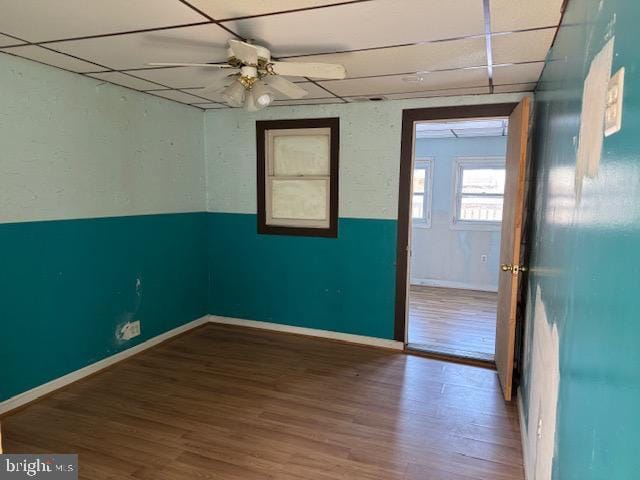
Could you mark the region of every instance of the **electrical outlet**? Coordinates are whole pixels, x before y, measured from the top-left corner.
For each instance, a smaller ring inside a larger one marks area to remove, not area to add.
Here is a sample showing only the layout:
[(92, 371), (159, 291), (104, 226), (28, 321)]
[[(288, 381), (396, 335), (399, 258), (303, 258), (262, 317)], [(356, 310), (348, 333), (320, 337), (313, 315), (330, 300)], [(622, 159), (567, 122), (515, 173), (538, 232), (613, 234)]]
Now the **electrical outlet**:
[(623, 66), (612, 76), (609, 82), (606, 101), (605, 120), (605, 136), (609, 136), (620, 131), (621, 127), (623, 102), (624, 82), (624, 76), (625, 70)]
[(135, 337), (140, 335), (141, 333), (140, 321), (135, 321), (130, 323), (129, 331), (130, 333), (131, 338)]
[(487, 255), (481, 255), (481, 263), (487, 263), (488, 260)]
[(132, 322), (128, 322), (120, 329), (118, 337), (123, 340), (128, 340), (137, 336), (141, 335), (141, 330), (140, 321), (136, 321)]

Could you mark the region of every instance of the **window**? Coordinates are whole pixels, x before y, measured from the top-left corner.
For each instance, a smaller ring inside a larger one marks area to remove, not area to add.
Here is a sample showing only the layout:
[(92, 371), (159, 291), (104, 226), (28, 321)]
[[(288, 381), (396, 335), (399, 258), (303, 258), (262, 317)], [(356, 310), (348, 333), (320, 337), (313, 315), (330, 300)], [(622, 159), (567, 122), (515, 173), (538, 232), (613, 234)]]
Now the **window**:
[(413, 226), (428, 228), (431, 226), (431, 209), (432, 195), (433, 173), (433, 159), (429, 157), (423, 157), (421, 158), (416, 158), (414, 164), (412, 192), (412, 212)]
[(505, 180), (505, 160), (501, 157), (485, 157), (481, 158), (457, 158), (454, 163), (455, 172), (454, 199), (452, 226), (458, 228), (499, 229), (502, 218)]
[(257, 140), (258, 216), (258, 233), (337, 237), (339, 119), (335, 118), (315, 119), (260, 121), (256, 122)]

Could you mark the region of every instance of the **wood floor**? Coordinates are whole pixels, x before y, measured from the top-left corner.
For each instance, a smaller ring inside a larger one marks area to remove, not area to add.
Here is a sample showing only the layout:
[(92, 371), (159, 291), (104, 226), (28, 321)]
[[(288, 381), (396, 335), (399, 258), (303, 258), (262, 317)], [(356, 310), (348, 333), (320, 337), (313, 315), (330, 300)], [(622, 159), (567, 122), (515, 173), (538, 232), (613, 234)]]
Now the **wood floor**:
[(102, 373), (75, 384), (3, 419), (3, 438), (7, 452), (79, 453), (81, 479), (138, 479), (143, 480), (220, 479), (417, 480), (522, 480), (523, 472), (516, 406), (502, 402), (495, 371), (376, 349), (299, 336), (229, 326), (207, 325), (123, 362)]
[(458, 356), (488, 360), (493, 360), (495, 351), (495, 340), (497, 293), (467, 290), (411, 285), (410, 290), (408, 339), (410, 344), (417, 345), (422, 349)]

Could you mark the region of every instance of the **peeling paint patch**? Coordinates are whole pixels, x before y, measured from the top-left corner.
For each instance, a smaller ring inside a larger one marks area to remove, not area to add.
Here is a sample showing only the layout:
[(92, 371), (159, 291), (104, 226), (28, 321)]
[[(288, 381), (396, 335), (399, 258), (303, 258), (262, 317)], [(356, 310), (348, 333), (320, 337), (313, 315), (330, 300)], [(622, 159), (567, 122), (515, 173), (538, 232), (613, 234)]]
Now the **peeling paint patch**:
[(575, 189), (576, 201), (580, 203), (583, 181), (584, 177), (594, 178), (597, 174), (601, 158), (604, 134), (604, 122), (607, 92), (612, 65), (614, 48), (614, 38), (611, 38), (594, 58), (584, 83), (582, 110), (580, 118), (579, 142), (578, 146), (575, 177)]
[(552, 480), (552, 468), (555, 446), (556, 415), (558, 400), (559, 372), (559, 341), (556, 323), (550, 325), (547, 316), (545, 307), (542, 301), (540, 287), (536, 286), (533, 320), (533, 336), (527, 344), (525, 356), (531, 358), (531, 386), (528, 393), (528, 401), (529, 409), (526, 430), (525, 458), (530, 459), (530, 463), (527, 467), (526, 478), (530, 480)]

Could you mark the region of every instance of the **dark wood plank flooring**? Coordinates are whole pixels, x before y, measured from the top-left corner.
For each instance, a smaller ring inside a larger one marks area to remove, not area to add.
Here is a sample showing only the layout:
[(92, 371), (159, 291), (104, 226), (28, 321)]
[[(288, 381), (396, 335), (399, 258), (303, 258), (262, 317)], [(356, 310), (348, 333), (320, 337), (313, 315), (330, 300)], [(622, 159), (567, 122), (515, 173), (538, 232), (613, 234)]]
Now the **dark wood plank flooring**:
[(411, 285), (410, 289), (408, 341), (411, 345), (421, 349), (457, 356), (492, 361), (495, 353), (495, 341), (497, 293), (467, 290)]
[(231, 326), (207, 325), (127, 360), (99, 374), (74, 384), (1, 420), (6, 452), (79, 453), (81, 479), (108, 479), (171, 480), (190, 479), (291, 479), (522, 480), (523, 474), (519, 427), (515, 405), (503, 403), (495, 371), (331, 341)]

